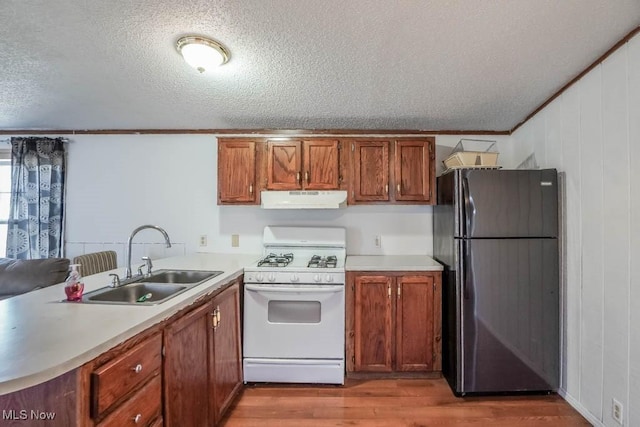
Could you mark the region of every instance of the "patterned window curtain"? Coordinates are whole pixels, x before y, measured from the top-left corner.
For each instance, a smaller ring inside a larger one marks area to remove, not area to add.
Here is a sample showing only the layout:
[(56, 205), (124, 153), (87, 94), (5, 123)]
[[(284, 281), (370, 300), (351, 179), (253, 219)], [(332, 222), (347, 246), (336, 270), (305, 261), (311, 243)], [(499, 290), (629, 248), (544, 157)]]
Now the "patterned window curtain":
[(62, 138), (24, 137), (13, 138), (11, 139), (12, 153), (12, 184), (7, 239), (7, 257), (19, 259), (32, 259), (62, 257), (65, 170), (65, 148)]

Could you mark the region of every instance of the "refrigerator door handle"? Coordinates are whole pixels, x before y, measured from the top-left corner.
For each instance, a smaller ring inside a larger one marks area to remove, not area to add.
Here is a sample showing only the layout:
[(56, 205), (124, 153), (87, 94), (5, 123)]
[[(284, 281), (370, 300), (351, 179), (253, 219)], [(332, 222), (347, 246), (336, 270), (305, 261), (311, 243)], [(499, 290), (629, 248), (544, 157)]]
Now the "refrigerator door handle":
[(462, 180), (462, 196), (463, 200), (462, 209), (462, 236), (466, 237), (470, 237), (471, 231), (471, 224), (470, 215), (472, 212), (472, 201), (469, 194), (468, 182), (468, 178), (464, 177)]
[(458, 247), (458, 255), (460, 271), (459, 273), (460, 275), (461, 286), (463, 299), (469, 299), (469, 295), (467, 287), (467, 269), (468, 259), (465, 255), (467, 243), (463, 240), (460, 240)]

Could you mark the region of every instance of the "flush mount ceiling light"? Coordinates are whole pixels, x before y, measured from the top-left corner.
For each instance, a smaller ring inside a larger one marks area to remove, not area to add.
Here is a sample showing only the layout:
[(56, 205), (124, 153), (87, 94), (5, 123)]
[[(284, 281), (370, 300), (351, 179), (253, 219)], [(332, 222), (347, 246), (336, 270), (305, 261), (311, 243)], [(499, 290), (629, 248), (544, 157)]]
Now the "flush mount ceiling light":
[(177, 42), (177, 49), (182, 55), (185, 61), (191, 66), (196, 69), (201, 73), (212, 69), (225, 63), (229, 60), (229, 51), (218, 42), (214, 40), (198, 36), (186, 36), (181, 38)]

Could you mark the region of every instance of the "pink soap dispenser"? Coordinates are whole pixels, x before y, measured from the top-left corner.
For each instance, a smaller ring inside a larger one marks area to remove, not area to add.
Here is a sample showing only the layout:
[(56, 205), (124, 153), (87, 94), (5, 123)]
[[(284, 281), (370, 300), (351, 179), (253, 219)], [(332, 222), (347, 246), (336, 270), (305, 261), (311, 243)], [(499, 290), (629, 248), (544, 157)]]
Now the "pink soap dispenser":
[(66, 280), (65, 291), (68, 301), (81, 301), (84, 287), (81, 276), (78, 270), (79, 264), (70, 264), (71, 272)]

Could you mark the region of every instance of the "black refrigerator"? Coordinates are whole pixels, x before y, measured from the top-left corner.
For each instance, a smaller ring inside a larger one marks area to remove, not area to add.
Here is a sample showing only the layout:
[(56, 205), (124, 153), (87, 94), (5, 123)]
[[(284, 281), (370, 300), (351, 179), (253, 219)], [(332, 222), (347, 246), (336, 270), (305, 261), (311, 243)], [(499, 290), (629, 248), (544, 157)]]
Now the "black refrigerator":
[(560, 371), (558, 200), (557, 173), (555, 169), (530, 170), (458, 169), (442, 175), (437, 179), (437, 204), (434, 208), (434, 256), (443, 266), (443, 373), (456, 395), (477, 394), (505, 394), (525, 392), (552, 392), (558, 390)]

